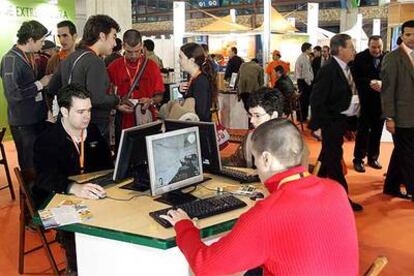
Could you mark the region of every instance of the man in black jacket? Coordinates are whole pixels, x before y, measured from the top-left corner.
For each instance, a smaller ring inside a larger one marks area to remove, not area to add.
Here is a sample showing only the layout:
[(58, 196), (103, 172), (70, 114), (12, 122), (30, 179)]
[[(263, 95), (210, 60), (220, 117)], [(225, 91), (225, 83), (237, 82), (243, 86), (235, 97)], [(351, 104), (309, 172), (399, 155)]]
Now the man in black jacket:
[(43, 92), (43, 88), (48, 85), (51, 75), (47, 75), (37, 81), (37, 72), (34, 59), (33, 54), (41, 50), (46, 36), (48, 32), (46, 28), (39, 22), (32, 20), (23, 23), (17, 33), (17, 44), (12, 47), (1, 60), (0, 71), (0, 75), (2, 79), (5, 97), (7, 101), (7, 107), (8, 121), (17, 150), (19, 165), (22, 170), (26, 170), (33, 169), (33, 145), (36, 138), (40, 133), (47, 118), (47, 107)]
[(313, 48), (313, 52), (315, 57), (312, 62), (312, 68), (314, 77), (316, 77), (319, 70), (321, 66), (322, 58), (322, 49), (320, 46), (316, 46)]
[[(37, 208), (55, 193), (72, 194), (78, 197), (90, 199), (97, 199), (105, 197), (105, 191), (102, 187), (92, 183), (82, 184), (74, 183), (68, 180), (69, 176), (112, 168), (113, 165), (109, 148), (99, 131), (93, 124), (89, 124), (91, 117), (91, 102), (89, 94), (84, 88), (76, 84), (72, 84), (62, 88), (59, 92), (58, 102), (62, 116), (61, 121), (49, 125), (36, 141), (34, 147), (34, 160), (37, 177), (31, 192)], [(68, 271), (76, 271), (76, 256), (73, 233), (59, 232), (60, 240), (66, 251)]]
[(109, 94), (110, 83), (105, 64), (101, 57), (110, 55), (113, 49), (116, 45), (116, 33), (120, 31), (118, 23), (108, 16), (104, 15), (94, 15), (89, 18), (86, 23), (84, 28), (82, 40), (78, 49), (59, 65), (58, 70), (51, 80), (49, 87), (49, 92), (56, 95), (61, 87), (71, 83), (77, 83), (86, 88), (91, 93), (92, 111), (91, 122), (95, 124), (108, 142), (109, 138), (109, 119), (110, 111), (114, 108), (128, 112), (132, 112), (132, 108), (127, 105), (120, 104), (120, 100), (118, 96), (113, 94)]
[(367, 156), (369, 166), (375, 169), (381, 169), (382, 167), (378, 161), (380, 150), (380, 143), (384, 122), (384, 118), (382, 118), (381, 98), (380, 94), (381, 90), (380, 71), (381, 73), (381, 64), (383, 57), (383, 43), (380, 36), (370, 36), (368, 44), (368, 49), (356, 55), (352, 69), (353, 76), (357, 87), (361, 105), (361, 112), (358, 121), (358, 125), (354, 151), (354, 158), (353, 162), (355, 170), (359, 172), (365, 172), (363, 159)]
[(234, 73), (238, 73), (241, 65), (244, 61), (242, 58), (237, 55), (238, 50), (237, 49), (236, 47), (231, 47), (231, 49), (229, 53), (229, 61), (228, 61), (225, 73), (225, 76), (224, 76), (226, 80), (230, 81), (233, 72)]
[[(358, 115), (359, 111), (359, 103), (358, 94), (348, 64), (354, 59), (355, 51), (351, 36), (344, 34), (338, 34), (333, 37), (330, 42), (331, 52), (333, 57), (325, 66), (321, 67), (313, 86), (311, 97), (312, 116), (311, 121), (312, 125), (317, 128), (321, 128), (322, 134), (322, 147), (320, 159), (321, 165), (319, 176), (333, 179), (340, 183), (348, 193), (348, 186), (342, 170), (341, 161), (343, 157), (343, 138), (346, 129), (347, 117)], [(362, 206), (349, 200), (354, 211), (362, 211)]]
[(292, 97), (295, 91), (295, 88), (293, 83), (289, 76), (287, 75), (283, 66), (279, 65), (275, 67), (275, 72), (277, 80), (275, 84), (274, 88), (281, 92), (283, 96), (284, 102), (283, 112), (288, 116), (292, 113), (290, 102), (291, 104)]

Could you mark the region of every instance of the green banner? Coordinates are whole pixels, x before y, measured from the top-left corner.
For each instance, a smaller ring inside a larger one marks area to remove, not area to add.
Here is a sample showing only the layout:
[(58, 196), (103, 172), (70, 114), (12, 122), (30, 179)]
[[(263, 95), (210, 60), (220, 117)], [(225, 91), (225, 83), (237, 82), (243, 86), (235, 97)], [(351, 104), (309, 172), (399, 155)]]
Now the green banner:
[[(44, 1), (38, 0), (22, 0), (18, 1), (8, 0), (0, 0), (0, 28), (2, 29), (0, 33), (0, 58), (14, 45), (17, 40), (16, 34), (23, 21), (36, 20), (42, 23), (50, 30), (52, 30), (52, 34), (56, 34), (56, 24), (63, 20), (70, 20), (75, 22), (75, 0)], [(7, 103), (4, 95), (3, 86), (0, 79), (0, 127), (8, 126), (7, 113)], [(6, 135), (6, 139), (11, 137), (10, 131), (7, 131)], [(46, 39), (54, 41), (54, 36), (51, 36)]]

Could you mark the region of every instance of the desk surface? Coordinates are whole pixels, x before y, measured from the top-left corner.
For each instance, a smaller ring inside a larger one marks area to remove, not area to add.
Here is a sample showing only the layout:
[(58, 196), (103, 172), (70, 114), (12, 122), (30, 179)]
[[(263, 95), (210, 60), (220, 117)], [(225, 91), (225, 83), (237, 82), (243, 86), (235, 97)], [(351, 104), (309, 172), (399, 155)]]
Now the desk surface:
[[(106, 187), (107, 195), (114, 198), (127, 199), (133, 196), (138, 196), (129, 201), (118, 201), (108, 198), (97, 200), (90, 200), (84, 199), (84, 201), (93, 213), (93, 219), (84, 223), (64, 226), (59, 229), (122, 241), (163, 249), (167, 249), (175, 246), (175, 232), (173, 228), (166, 229), (153, 220), (148, 214), (149, 212), (169, 207), (169, 206), (156, 201), (148, 193), (142, 193), (118, 188), (126, 183), (116, 184)], [(239, 197), (249, 205), (244, 208), (236, 210), (197, 221), (197, 225), (201, 230), (201, 235), (203, 238), (219, 234), (227, 231), (231, 229), (239, 216), (253, 206), (255, 202), (246, 197)], [(196, 196), (202, 198), (216, 195), (215, 191), (216, 187), (222, 187), (228, 191), (235, 191), (240, 187), (237, 182), (220, 176), (205, 174), (213, 178), (199, 186), (193, 193)], [(52, 208), (58, 205), (62, 200), (76, 197), (66, 195), (56, 194), (49, 203), (46, 208)], [(264, 192), (262, 184), (256, 184), (257, 188)]]

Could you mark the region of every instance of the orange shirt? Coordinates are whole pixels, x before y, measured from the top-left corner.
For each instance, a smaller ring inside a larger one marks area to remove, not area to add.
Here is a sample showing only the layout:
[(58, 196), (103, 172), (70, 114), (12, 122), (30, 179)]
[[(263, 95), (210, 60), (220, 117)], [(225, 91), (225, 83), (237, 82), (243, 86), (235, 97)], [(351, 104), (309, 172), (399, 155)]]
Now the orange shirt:
[(290, 71), (290, 63), (282, 61), (283, 60), (276, 60), (278, 61), (273, 61), (269, 64), (268, 65), (266, 69), (266, 74), (268, 74), (270, 78), (270, 83), (271, 87), (274, 87), (275, 83), (277, 80), (275, 72), (275, 68), (280, 65), (283, 67), (287, 75)]

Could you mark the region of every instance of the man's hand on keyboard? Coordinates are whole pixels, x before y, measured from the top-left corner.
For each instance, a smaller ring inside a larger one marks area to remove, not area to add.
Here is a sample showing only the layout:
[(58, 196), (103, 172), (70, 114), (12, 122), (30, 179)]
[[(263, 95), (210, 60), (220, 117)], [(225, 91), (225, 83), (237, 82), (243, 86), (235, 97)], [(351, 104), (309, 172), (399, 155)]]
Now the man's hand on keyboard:
[(70, 188), (69, 193), (74, 195), (78, 197), (89, 199), (95, 199), (104, 198), (106, 195), (106, 191), (101, 186), (94, 184), (90, 183), (82, 184), (78, 184), (74, 183)]
[(178, 210), (172, 210), (168, 211), (167, 215), (160, 215), (160, 217), (170, 222), (173, 227), (177, 222), (178, 222), (186, 219), (191, 220), (191, 219), (184, 210), (180, 209), (176, 209)]

